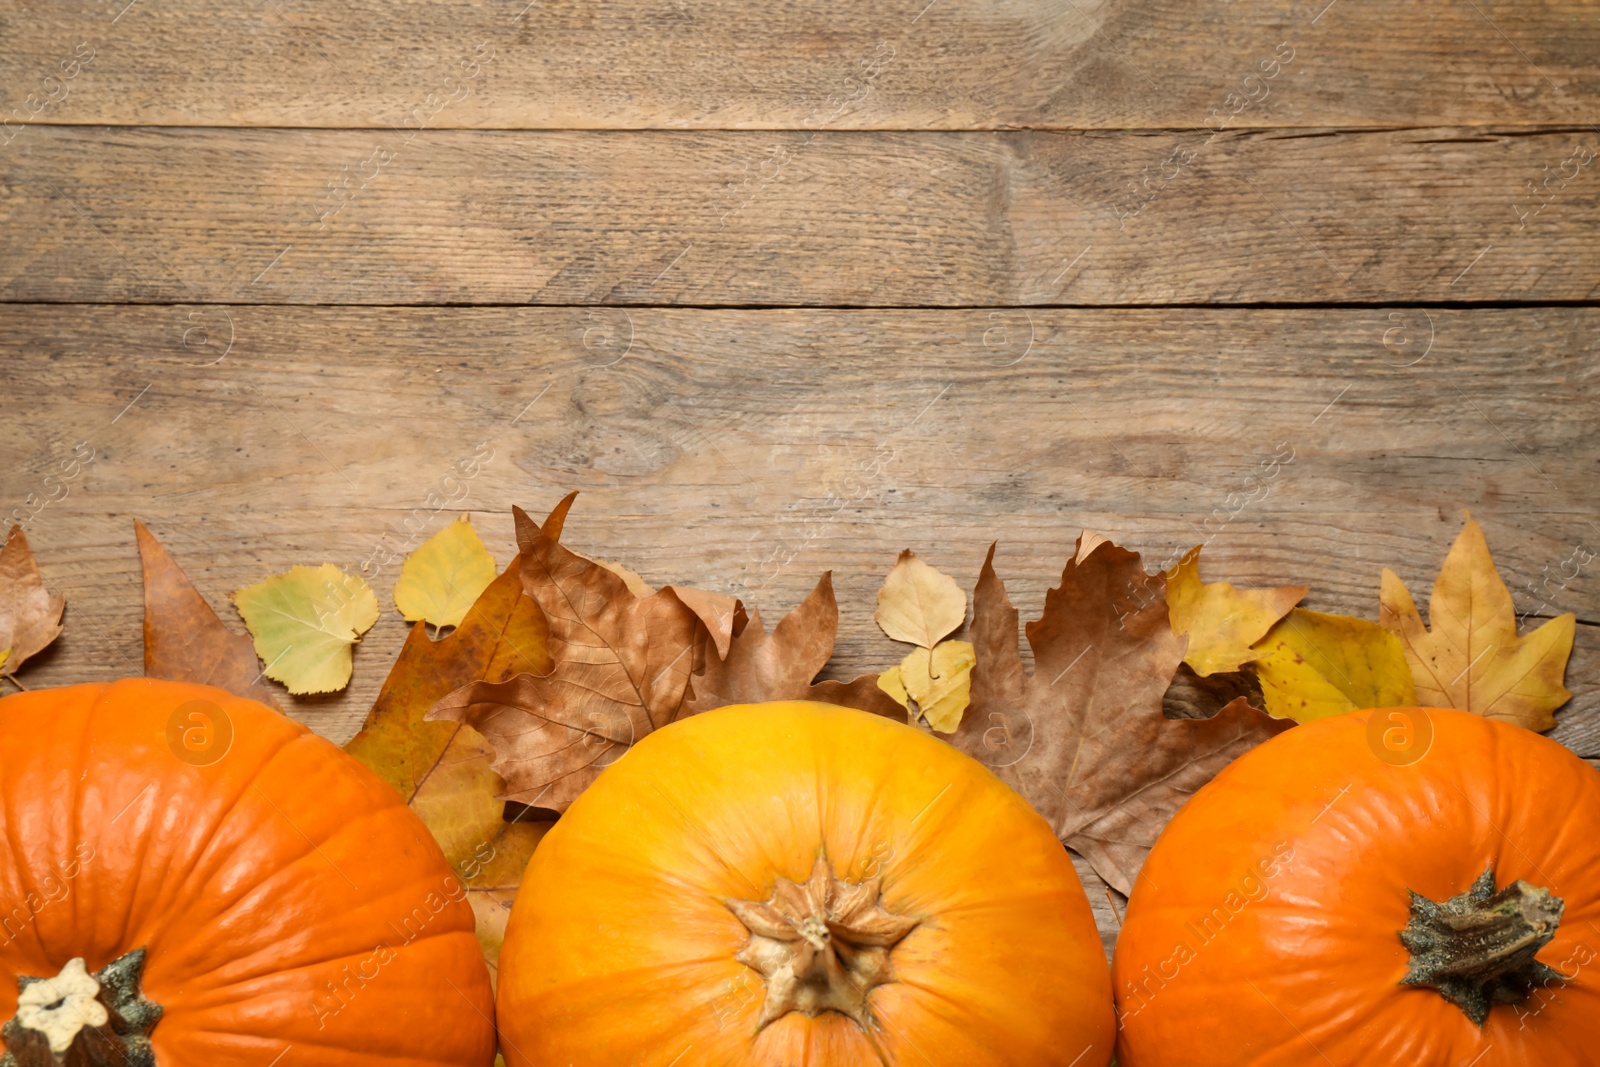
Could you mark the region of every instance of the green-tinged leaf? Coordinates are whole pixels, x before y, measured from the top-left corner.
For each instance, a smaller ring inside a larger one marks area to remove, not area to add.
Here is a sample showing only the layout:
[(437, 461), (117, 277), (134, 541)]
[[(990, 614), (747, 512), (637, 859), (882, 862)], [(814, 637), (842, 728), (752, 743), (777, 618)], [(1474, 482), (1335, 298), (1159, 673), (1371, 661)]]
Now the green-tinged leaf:
[(335, 692), (348, 684), (352, 668), (352, 646), (379, 618), (378, 600), (364, 580), (345, 573), (330, 563), (318, 567), (300, 566), (235, 592), (232, 598), (254, 640), (255, 651), (266, 665), (264, 674), (285, 684), (292, 695)]
[(425, 621), (437, 627), (458, 627), (468, 610), (497, 574), (495, 561), (469, 521), (463, 518), (455, 521), (430, 538), (404, 561), (394, 589), (394, 603), (408, 621)]

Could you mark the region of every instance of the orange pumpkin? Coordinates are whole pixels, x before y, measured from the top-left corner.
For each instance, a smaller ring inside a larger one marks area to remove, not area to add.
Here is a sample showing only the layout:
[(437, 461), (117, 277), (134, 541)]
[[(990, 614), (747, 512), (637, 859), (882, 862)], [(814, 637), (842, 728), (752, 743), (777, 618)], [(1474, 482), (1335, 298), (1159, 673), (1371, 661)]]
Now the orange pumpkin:
[(503, 1051), (511, 1067), (660, 1067), (694, 1065), (881, 1067), (884, 1063), (946, 1067), (1104, 1067), (1111, 1055), (1113, 1026), (1108, 968), (1087, 900), (1067, 854), (1042, 818), (980, 764), (927, 734), (884, 718), (809, 701), (727, 707), (686, 719), (648, 735), (590, 785), (541, 843), (522, 880), (500, 957), (499, 1014)]
[(207, 686), (133, 679), (19, 694), (0, 700), (0, 993), (8, 1053), (23, 1067), (66, 1062), (171, 1067), (386, 1067), (485, 1067), (494, 1057), (491, 993), (469, 903), (428, 831), (391, 787), (326, 741), (267, 707)]
[(1129, 903), (1114, 962), (1121, 1067), (1302, 1067), (1306, 1065), (1533, 1067), (1600, 1064), (1600, 775), (1564, 748), (1523, 728), (1452, 710), (1393, 708), (1328, 718), (1288, 731), (1235, 761), (1180, 809), (1151, 853)]

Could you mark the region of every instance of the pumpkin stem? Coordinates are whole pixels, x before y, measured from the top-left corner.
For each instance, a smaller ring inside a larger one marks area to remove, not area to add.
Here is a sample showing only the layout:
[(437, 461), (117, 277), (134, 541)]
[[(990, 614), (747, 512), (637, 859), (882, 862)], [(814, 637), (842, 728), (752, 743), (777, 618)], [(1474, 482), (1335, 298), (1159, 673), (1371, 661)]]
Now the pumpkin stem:
[(1411, 920), (1399, 936), (1411, 955), (1410, 967), (1401, 984), (1435, 989), (1481, 1027), (1494, 1004), (1521, 1004), (1536, 987), (1564, 980), (1561, 973), (1533, 958), (1554, 937), (1564, 913), (1564, 901), (1547, 890), (1519, 879), (1496, 893), (1493, 869), (1485, 872), (1467, 892), (1440, 903), (1411, 892)]
[(920, 922), (882, 908), (879, 879), (850, 885), (835, 878), (825, 858), (819, 858), (807, 883), (801, 884), (779, 878), (772, 898), (765, 902), (730, 900), (725, 903), (749, 930), (749, 941), (734, 958), (763, 974), (768, 992), (757, 1027), (761, 1029), (792, 1010), (812, 1017), (831, 1010), (848, 1016), (870, 1035), (873, 1024), (867, 998), (874, 987), (892, 981), (890, 950)]
[(146, 949), (137, 948), (90, 975), (82, 957), (70, 959), (55, 978), (20, 976), (17, 1015), (0, 1028), (8, 1051), (0, 1057), (0, 1067), (157, 1067), (148, 1034), (162, 1015), (162, 1007), (144, 999), (140, 987)]

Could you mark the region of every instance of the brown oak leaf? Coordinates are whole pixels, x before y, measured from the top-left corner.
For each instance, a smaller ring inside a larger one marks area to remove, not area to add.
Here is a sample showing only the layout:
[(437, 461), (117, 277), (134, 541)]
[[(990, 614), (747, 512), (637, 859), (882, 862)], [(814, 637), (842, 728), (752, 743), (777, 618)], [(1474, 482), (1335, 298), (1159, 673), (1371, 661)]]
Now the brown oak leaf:
[(704, 655), (705, 634), (697, 617), (670, 588), (641, 597), (634, 594), (620, 575), (563, 547), (557, 539), (573, 497), (561, 501), (542, 530), (520, 509), (514, 509), (521, 552), (519, 570), (523, 590), (544, 611), (552, 669), (543, 674), (521, 673), (507, 680), (472, 682), (438, 700), (426, 718), (467, 723), (484, 735), (495, 750), (494, 768), (506, 781), (506, 800), (562, 812), (592, 779), (637, 740), (678, 717), (683, 711), (690, 675)]
[(1110, 885), (1127, 894), (1161, 829), (1186, 799), (1239, 754), (1289, 727), (1235, 699), (1210, 719), (1168, 719), (1163, 714), (1163, 697), (1184, 655), (1186, 639), (1172, 633), (1159, 577), (1144, 574), (1139, 555), (1108, 542), (1085, 546), (1080, 537), (1079, 550), (1064, 569), (1060, 586), (1047, 592), (1042, 617), (1027, 624), (1026, 634), (1035, 659), (1033, 673), (1026, 672), (1019, 650), (1018, 614), (994, 569), (992, 545), (974, 592), (974, 613), (970, 631), (976, 652), (971, 705), (951, 742), (984, 763), (1031, 802), (1066, 845), (1083, 855)]
[(690, 714), (728, 705), (786, 699), (816, 700), (904, 719), (905, 709), (877, 687), (874, 676), (864, 676), (847, 683), (835, 681), (812, 682), (832, 655), (839, 613), (829, 571), (825, 572), (809, 595), (767, 634), (757, 609), (750, 609), (747, 621), (732, 633), (725, 656), (705, 656), (703, 667), (692, 677), (692, 694), (684, 713)]
[(262, 667), (249, 636), (235, 633), (224, 624), (169, 553), (142, 522), (135, 520), (135, 533), (141, 560), (144, 594), (144, 668), (146, 677), (213, 685), (281, 711), (272, 691), (262, 683)]
[(64, 598), (51, 592), (46, 588), (21, 526), (12, 526), (0, 554), (0, 655), (0, 670), (9, 676), (28, 658), (51, 644), (62, 631), (60, 621), (64, 608)]

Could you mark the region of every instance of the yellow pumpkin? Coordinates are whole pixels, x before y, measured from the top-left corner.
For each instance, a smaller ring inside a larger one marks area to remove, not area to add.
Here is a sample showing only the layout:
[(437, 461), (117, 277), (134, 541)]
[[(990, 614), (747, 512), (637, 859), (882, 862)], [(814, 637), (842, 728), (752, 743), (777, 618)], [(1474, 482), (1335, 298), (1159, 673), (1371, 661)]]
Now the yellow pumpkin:
[(702, 1067), (883, 1067), (883, 1063), (948, 1067), (1105, 1067), (1115, 1043), (1109, 971), (1086, 896), (1067, 854), (1043, 819), (983, 766), (932, 736), (885, 718), (808, 701), (727, 707), (680, 721), (645, 737), (585, 790), (540, 845), (522, 880), (500, 957), (498, 1008), (502, 1048), (510, 1067)]

